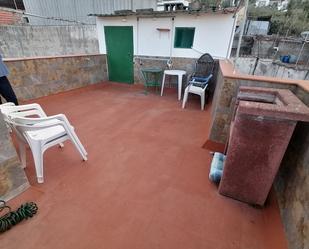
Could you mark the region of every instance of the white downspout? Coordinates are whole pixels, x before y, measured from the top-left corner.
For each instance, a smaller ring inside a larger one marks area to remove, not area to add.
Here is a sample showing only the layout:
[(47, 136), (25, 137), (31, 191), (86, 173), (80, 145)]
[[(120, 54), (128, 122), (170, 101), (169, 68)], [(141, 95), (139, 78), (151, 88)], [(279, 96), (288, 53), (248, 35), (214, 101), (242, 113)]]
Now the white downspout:
[(172, 22), (171, 35), (170, 50), (170, 56), (169, 60), (171, 60), (172, 56), (173, 46), (174, 30), (174, 18), (176, 17), (172, 17)]
[(227, 52), (226, 57), (226, 59), (229, 59), (231, 54), (232, 47), (235, 33), (235, 29), (237, 20), (237, 15), (236, 15), (232, 18), (234, 18), (234, 21), (232, 26), (232, 30), (230, 38)]

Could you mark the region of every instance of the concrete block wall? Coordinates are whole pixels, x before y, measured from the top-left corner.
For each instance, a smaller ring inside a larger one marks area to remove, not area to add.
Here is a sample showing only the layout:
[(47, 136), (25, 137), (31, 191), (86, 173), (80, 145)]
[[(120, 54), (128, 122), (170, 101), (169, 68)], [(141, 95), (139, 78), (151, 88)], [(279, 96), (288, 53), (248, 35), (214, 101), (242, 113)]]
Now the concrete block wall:
[(10, 70), (9, 79), (19, 100), (31, 99), (77, 88), (92, 84), (98, 83), (107, 80), (106, 55), (81, 55), (79, 56), (45, 57), (22, 59), (6, 60), (5, 63)]
[(4, 58), (17, 58), (39, 56), (72, 55), (70, 54), (92, 54), (99, 53), (99, 48), (96, 27), (95, 25), (85, 25), (79, 26), (75, 25), (73, 26), (0, 26), (0, 52)]
[[(282, 219), (290, 249), (305, 249), (309, 248), (309, 201), (308, 203), (309, 195), (309, 123), (298, 123), (286, 152), (275, 182), (275, 187)], [(221, 143), (226, 143), (228, 136), (233, 111), (239, 86), (247, 86), (273, 88), (288, 89), (292, 91), (299, 99), (309, 106), (309, 92), (291, 82), (291, 84), (283, 83), (285, 84), (265, 81), (251, 80), (241, 78), (229, 78), (225, 76), (221, 69), (218, 74), (214, 99), (212, 106), (212, 119), (209, 139)]]

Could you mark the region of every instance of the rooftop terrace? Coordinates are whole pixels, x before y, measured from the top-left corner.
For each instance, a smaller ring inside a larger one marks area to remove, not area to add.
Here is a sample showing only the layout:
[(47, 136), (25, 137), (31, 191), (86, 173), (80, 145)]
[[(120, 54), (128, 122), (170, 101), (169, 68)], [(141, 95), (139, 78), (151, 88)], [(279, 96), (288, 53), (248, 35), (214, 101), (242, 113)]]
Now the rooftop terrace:
[(207, 179), (211, 157), (208, 150), (203, 148), (208, 135), (210, 123), (210, 104), (201, 113), (199, 99), (191, 99), (185, 110), (181, 109), (174, 89), (169, 89), (163, 98), (153, 93), (145, 95), (141, 87), (107, 82), (29, 101), (40, 103), (49, 115), (62, 112), (67, 115), (89, 154), (89, 161), (82, 163), (70, 142), (62, 149), (54, 147), (46, 151), (44, 163), (45, 184), (37, 184), (30, 150), (27, 153), (28, 164), (26, 172), (32, 187), (8, 203), (15, 208), (25, 201), (35, 201), (39, 207), (39, 214), (27, 222), (22, 223), (0, 237), (1, 247), (7, 249), (26, 248), (107, 248), (111, 249), (120, 248), (175, 248), (258, 249), (287, 249), (286, 241), (275, 196), (271, 194), (264, 209), (257, 209), (245, 204), (219, 195), (216, 186)]

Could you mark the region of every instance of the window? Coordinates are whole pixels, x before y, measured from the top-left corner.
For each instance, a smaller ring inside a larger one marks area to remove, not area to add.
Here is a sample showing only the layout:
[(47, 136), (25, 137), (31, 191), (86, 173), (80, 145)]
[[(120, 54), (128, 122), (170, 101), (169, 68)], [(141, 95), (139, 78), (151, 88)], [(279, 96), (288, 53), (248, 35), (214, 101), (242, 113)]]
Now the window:
[(195, 31), (195, 28), (181, 27), (176, 27), (175, 32), (175, 36), (174, 47), (177, 48), (191, 48), (193, 44)]

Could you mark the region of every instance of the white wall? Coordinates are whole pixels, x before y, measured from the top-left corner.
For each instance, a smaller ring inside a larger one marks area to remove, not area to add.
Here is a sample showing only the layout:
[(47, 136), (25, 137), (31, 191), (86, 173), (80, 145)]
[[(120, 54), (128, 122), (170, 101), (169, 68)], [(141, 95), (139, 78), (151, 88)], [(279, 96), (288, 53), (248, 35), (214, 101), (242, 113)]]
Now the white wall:
[(106, 54), (106, 47), (104, 30), (104, 26), (133, 26), (133, 37), (134, 51), (134, 55), (136, 55), (137, 51), (137, 35), (136, 28), (137, 22), (136, 17), (131, 17), (123, 18), (114, 17), (110, 18), (98, 18), (96, 24), (97, 22), (97, 31), (99, 43), (99, 50), (101, 54)]
[(172, 22), (171, 18), (161, 18), (157, 19), (149, 18), (140, 18), (138, 25), (138, 52), (137, 50), (138, 55), (159, 56), (170, 56), (171, 46), (171, 38), (172, 36), (171, 31), (168, 32), (164, 31), (160, 31), (156, 28), (161, 28), (168, 29), (172, 30)]
[[(143, 55), (146, 56), (165, 56), (193, 58), (197, 58), (204, 53), (209, 53), (216, 58), (224, 58), (229, 55), (229, 47), (231, 36), (233, 32), (233, 27), (234, 21), (233, 14), (218, 14), (209, 13), (201, 15), (177, 15), (173, 21), (171, 17), (159, 18), (139, 18), (139, 22), (134, 16), (123, 18), (118, 17), (102, 18), (97, 18), (97, 25), (100, 53), (106, 54), (105, 38), (104, 33), (104, 26), (133, 26), (134, 34), (134, 52), (135, 56)], [(195, 33), (193, 45), (193, 49), (188, 49), (174, 48), (174, 33), (175, 27), (195, 27)], [(169, 29), (171, 30), (169, 32), (163, 31), (159, 31), (158, 28)]]

